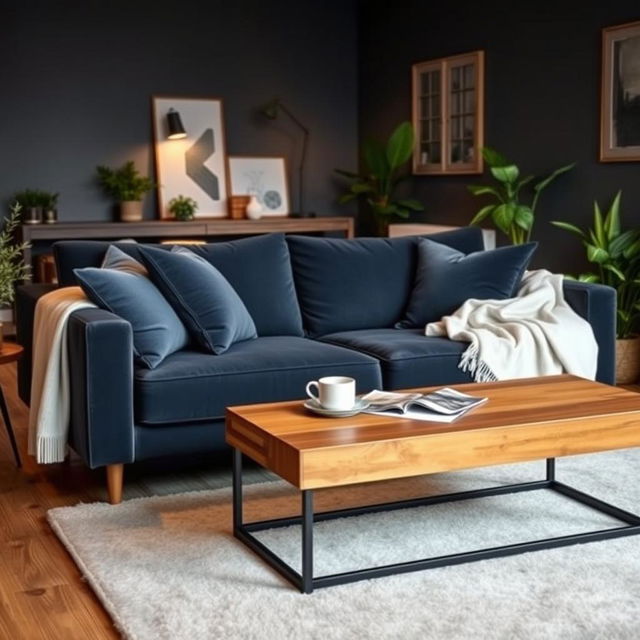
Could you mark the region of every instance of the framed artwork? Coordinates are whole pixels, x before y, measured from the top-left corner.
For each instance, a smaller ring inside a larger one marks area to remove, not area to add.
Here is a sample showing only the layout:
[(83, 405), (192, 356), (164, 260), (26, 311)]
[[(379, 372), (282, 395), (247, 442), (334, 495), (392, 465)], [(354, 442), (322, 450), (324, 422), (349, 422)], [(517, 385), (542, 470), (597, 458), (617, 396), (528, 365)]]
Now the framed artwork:
[(412, 119), (416, 140), (413, 157), (413, 174), (477, 174), (483, 172), (483, 158), (480, 150), (484, 144), (484, 51), (476, 51), (465, 54), (417, 63), (412, 66)]
[[(179, 194), (192, 198), (199, 204), (195, 217), (226, 217), (228, 213), (228, 201), (229, 191), (222, 100), (213, 98), (154, 96), (152, 100), (156, 167), (158, 186), (158, 202), (160, 218), (172, 218), (168, 210), (168, 202)], [(179, 138), (171, 140), (168, 136), (173, 132), (177, 121), (180, 131)]]
[(287, 216), (290, 212), (286, 165), (284, 157), (234, 156), (229, 156), (229, 168), (232, 195), (255, 195), (263, 207), (263, 216)]
[(600, 161), (604, 162), (627, 161), (640, 161), (640, 21), (603, 29), (602, 48), (601, 128)]

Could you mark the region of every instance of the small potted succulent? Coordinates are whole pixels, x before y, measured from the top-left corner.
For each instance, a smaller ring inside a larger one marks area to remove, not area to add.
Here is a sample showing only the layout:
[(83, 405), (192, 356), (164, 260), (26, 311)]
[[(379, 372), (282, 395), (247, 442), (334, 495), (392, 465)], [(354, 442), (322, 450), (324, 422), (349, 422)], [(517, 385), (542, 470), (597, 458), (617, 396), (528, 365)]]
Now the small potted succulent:
[(55, 193), (43, 191), (41, 193), (41, 202), (43, 217), (43, 221), (47, 223), (55, 223), (57, 220), (57, 204), (59, 193)]
[(133, 222), (142, 220), (143, 216), (142, 207), (142, 201), (145, 195), (156, 186), (151, 179), (145, 176), (141, 176), (133, 161), (129, 161), (120, 167), (115, 169), (104, 166), (97, 166), (97, 175), (98, 181), (107, 195), (113, 198), (120, 206), (120, 220), (126, 222)]
[(173, 215), (176, 220), (185, 221), (193, 220), (196, 210), (198, 209), (198, 204), (194, 199), (179, 194), (178, 196), (170, 200), (168, 206), (169, 212)]

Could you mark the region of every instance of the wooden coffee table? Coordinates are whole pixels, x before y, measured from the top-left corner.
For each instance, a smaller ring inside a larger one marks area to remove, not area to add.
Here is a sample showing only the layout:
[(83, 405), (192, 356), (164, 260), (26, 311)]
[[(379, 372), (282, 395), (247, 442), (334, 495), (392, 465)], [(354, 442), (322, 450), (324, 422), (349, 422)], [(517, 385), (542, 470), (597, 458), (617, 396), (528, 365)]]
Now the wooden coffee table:
[[(304, 593), (312, 593), (312, 589), (383, 576), (640, 533), (640, 516), (629, 513), (562, 483), (555, 479), (555, 457), (640, 446), (640, 394), (566, 375), (532, 379), (483, 384), (456, 385), (457, 390), (488, 397), (489, 401), (454, 423), (444, 424), (360, 414), (351, 418), (331, 419), (315, 416), (304, 409), (301, 401), (230, 407), (226, 413), (226, 441), (234, 448), (233, 473), (233, 534)], [(542, 489), (554, 491), (623, 522), (620, 527), (510, 545), (318, 577), (313, 576), (313, 523), (347, 516)], [(321, 513), (313, 513), (313, 493), (315, 489), (546, 458), (546, 476), (544, 480)], [(249, 523), (243, 522), (242, 461), (243, 453), (301, 490), (302, 516)], [(302, 572), (295, 571), (252, 534), (258, 530), (302, 524)]]

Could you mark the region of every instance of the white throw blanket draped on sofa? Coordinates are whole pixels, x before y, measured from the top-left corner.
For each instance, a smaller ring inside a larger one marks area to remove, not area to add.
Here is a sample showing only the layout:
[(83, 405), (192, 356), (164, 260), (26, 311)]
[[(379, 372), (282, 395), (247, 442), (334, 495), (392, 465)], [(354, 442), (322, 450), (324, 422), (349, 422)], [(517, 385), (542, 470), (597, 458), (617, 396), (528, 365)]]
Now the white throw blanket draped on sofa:
[(66, 452), (70, 413), (70, 395), (69, 370), (67, 352), (67, 323), (70, 315), (76, 310), (95, 306), (86, 297), (79, 287), (65, 287), (46, 294), (38, 300), (35, 312), (33, 339), (32, 383), (30, 401), (28, 452), (36, 457), (38, 463), (63, 462)]
[(470, 373), (476, 382), (551, 375), (565, 372), (593, 380), (596, 374), (598, 349), (590, 324), (571, 309), (564, 299), (561, 275), (542, 270), (527, 272), (523, 278), (517, 297), (503, 300), (468, 300), (454, 313), (426, 326), (426, 336), (446, 336), (450, 339), (471, 343), (461, 357), (459, 368)]

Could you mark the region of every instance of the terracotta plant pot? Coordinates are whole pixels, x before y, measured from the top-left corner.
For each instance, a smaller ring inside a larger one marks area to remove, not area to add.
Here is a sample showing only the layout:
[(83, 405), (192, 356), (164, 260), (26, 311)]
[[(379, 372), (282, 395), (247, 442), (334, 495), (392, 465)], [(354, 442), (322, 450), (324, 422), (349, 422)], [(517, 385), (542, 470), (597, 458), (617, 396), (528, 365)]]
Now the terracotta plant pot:
[(635, 336), (630, 338), (616, 340), (616, 384), (633, 384), (637, 382), (640, 377), (640, 336)]
[(142, 201), (124, 201), (120, 203), (120, 220), (124, 222), (137, 222), (143, 219)]

